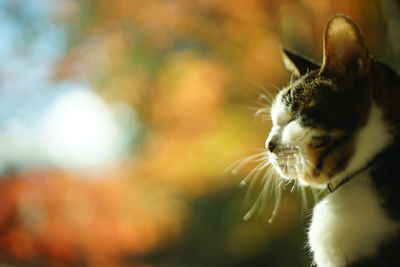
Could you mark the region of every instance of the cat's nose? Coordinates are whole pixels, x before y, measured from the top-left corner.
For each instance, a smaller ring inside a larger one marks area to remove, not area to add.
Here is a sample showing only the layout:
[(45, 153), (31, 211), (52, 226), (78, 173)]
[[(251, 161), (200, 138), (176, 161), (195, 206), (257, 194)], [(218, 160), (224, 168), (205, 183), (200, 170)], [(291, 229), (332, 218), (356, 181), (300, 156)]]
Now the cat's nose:
[(270, 140), (267, 145), (267, 147), (270, 153), (271, 151), (271, 154), (276, 147), (276, 143), (272, 140)]

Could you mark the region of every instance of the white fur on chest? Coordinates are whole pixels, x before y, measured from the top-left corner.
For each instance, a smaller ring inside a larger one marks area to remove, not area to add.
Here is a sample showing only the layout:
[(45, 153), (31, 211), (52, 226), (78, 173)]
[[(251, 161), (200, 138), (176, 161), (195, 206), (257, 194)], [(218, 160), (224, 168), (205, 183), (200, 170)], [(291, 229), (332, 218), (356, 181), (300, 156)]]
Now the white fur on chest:
[(319, 267), (340, 267), (359, 259), (374, 255), (381, 243), (395, 233), (399, 228), (397, 224), (387, 218), (383, 209), (379, 204), (380, 202), (378, 196), (369, 183), (368, 174), (364, 172), (345, 185), (340, 188), (332, 194), (328, 196), (315, 207), (309, 233), (309, 243), (314, 255), (314, 259)]

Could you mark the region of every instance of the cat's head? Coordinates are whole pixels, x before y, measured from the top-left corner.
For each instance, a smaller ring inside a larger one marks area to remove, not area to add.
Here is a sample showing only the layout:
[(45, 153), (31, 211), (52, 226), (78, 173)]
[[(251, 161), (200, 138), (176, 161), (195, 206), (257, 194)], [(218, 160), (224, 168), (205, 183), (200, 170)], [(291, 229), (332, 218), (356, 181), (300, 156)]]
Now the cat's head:
[(350, 19), (342, 15), (337, 15), (330, 19), (325, 29), (324, 37), (323, 62), (321, 66), (286, 50), (283, 51), (285, 65), (292, 71), (295, 77), (289, 84), (279, 92), (271, 107), (271, 114), (273, 126), (266, 142), (266, 146), (269, 151), (269, 157), (275, 169), (282, 177), (290, 179), (297, 179), (308, 184), (319, 186), (324, 186), (328, 183), (357, 171), (369, 162), (381, 149), (389, 144), (391, 137), (390, 131), (382, 118), (382, 110), (374, 103), (372, 95), (374, 90), (372, 80), (373, 61), (370, 57), (359, 29)]

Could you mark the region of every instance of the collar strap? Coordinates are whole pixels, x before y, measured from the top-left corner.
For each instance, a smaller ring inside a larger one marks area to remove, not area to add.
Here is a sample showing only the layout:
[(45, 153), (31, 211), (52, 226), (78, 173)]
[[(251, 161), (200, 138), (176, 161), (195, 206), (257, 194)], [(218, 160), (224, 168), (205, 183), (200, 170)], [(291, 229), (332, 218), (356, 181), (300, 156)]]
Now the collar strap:
[(371, 161), (363, 167), (351, 173), (342, 180), (340, 181), (335, 185), (333, 185), (330, 181), (327, 185), (327, 189), (328, 189), (330, 193), (332, 193), (338, 189), (338, 188), (347, 183), (353, 178), (359, 174), (360, 173), (367, 169), (372, 165), (373, 161)]

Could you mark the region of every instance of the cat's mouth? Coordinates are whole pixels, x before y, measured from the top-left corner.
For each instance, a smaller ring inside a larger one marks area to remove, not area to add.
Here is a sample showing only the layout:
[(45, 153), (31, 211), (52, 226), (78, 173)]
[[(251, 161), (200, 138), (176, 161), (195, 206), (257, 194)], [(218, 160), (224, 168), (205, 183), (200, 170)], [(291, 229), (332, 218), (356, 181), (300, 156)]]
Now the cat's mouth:
[(275, 169), (279, 174), (282, 178), (289, 179), (296, 179), (302, 176), (303, 167), (302, 162), (302, 156), (298, 147), (286, 147), (277, 149), (269, 155), (270, 160)]

